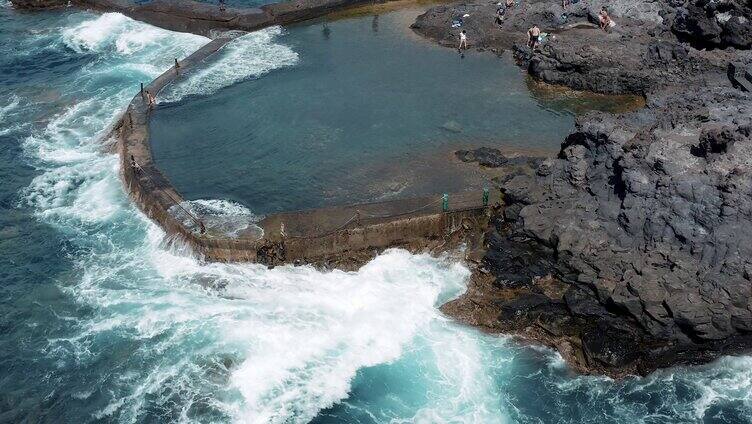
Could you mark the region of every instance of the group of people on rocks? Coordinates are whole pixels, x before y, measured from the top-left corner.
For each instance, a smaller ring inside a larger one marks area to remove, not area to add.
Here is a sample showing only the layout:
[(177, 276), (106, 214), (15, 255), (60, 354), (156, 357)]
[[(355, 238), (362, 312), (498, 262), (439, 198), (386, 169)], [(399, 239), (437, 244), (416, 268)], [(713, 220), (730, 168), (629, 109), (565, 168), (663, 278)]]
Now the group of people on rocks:
[[(515, 5), (515, 0), (505, 0), (504, 4), (499, 3), (499, 7), (497, 8), (494, 20), (495, 24), (502, 27), (507, 11)], [(539, 47), (542, 33), (536, 23), (527, 31), (528, 39), (528, 47), (534, 51)], [(600, 30), (609, 31), (615, 24), (611, 18), (605, 5), (601, 10), (598, 17)], [(458, 50), (458, 52), (468, 48), (467, 30), (461, 29), (459, 36), (460, 40)], [(580, 0), (562, 0), (562, 8), (567, 9), (570, 5)]]

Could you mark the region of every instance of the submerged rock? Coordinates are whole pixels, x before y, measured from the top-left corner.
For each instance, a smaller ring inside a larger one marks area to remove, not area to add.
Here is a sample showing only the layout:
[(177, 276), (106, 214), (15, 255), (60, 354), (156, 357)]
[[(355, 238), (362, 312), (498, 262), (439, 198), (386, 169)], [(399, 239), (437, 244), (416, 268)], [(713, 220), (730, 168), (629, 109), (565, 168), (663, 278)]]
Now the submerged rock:
[(441, 125), (440, 128), (446, 131), (454, 133), (459, 133), (463, 131), (461, 124), (460, 125), (457, 121), (451, 120), (450, 120)]

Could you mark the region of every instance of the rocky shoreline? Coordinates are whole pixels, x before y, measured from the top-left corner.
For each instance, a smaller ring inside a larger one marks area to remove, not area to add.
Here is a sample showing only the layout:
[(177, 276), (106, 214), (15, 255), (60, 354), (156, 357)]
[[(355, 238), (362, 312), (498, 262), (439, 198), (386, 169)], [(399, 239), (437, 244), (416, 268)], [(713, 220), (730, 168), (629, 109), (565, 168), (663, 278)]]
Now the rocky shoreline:
[[(496, 216), (466, 295), (443, 306), (448, 315), (491, 332), (513, 333), (557, 348), (572, 366), (582, 372), (620, 376), (646, 373), (670, 365), (703, 363), (724, 355), (751, 351), (752, 344), (752, 94), (733, 86), (727, 73), (730, 63), (752, 64), (752, 4), (739, 1), (581, 1), (563, 10), (559, 1), (524, 0), (509, 11), (502, 26), (494, 24), (495, 3), (465, 2), (436, 6), (416, 19), (413, 30), (443, 45), (456, 47), (459, 29), (466, 29), (472, 48), (511, 52), (518, 63), (533, 77), (544, 82), (603, 93), (643, 95), (646, 99), (645, 109), (625, 114), (590, 113), (577, 119), (576, 130), (565, 138), (557, 157), (512, 167), (495, 151), (457, 152), (460, 158), (509, 169), (496, 183), (505, 195), (506, 209)], [(526, 47), (526, 30), (535, 23), (551, 35), (538, 52)], [(592, 24), (602, 6), (606, 6), (618, 25), (607, 34)], [(451, 28), (460, 19), (461, 28)]]

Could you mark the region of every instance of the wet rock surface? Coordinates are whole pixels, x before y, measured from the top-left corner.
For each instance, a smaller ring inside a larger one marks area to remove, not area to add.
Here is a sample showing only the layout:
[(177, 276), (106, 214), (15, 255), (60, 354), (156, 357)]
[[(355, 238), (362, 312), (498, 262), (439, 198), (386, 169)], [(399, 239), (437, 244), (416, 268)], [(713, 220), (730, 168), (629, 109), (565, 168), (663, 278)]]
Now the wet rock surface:
[[(600, 93), (636, 93), (646, 97), (645, 109), (621, 115), (594, 113), (578, 117), (575, 131), (566, 137), (557, 156), (530, 164), (529, 170), (516, 169), (497, 181), (507, 204), (486, 236), (486, 251), (466, 295), (443, 306), (445, 312), (463, 321), (493, 331), (510, 332), (554, 346), (580, 371), (613, 375), (640, 374), (678, 363), (702, 363), (718, 356), (752, 350), (752, 96), (730, 83), (727, 73), (729, 63), (752, 64), (746, 32), (735, 23), (751, 19), (748, 2), (647, 1), (582, 1), (563, 10), (559, 2), (530, 0), (509, 9), (501, 26), (493, 22), (497, 5), (477, 1), (435, 7), (417, 19), (413, 30), (447, 46), (455, 46), (459, 29), (466, 29), (471, 47), (511, 52), (516, 61), (537, 80)], [(505, 168), (507, 159), (487, 148), (457, 153), (458, 159)], [(535, 53), (526, 46), (526, 30), (535, 22), (550, 35)], [(618, 25), (607, 33), (592, 25), (604, 4)]]
[(66, 6), (68, 2), (67, 0), (11, 0), (12, 4), (19, 9), (41, 9), (56, 8)]

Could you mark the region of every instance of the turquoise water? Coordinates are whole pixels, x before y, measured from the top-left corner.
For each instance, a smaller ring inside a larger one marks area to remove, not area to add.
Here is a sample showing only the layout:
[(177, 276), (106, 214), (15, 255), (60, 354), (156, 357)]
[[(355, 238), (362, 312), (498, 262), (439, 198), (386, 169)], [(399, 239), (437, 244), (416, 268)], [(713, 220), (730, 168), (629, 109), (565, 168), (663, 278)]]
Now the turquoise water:
[(113, 14), (98, 15), (71, 10), (19, 15), (0, 2), (0, 259), (0, 422), (90, 423), (97, 422), (305, 423), (462, 422), (582, 423), (747, 422), (752, 413), (752, 357), (726, 358), (704, 367), (674, 369), (620, 382), (571, 374), (554, 352), (524, 346), (453, 324), (439, 313), (437, 306), (463, 291), (468, 271), (455, 261), (390, 250), (357, 272), (319, 272), (309, 268), (278, 267), (272, 270), (253, 265), (202, 264), (184, 253), (164, 248), (161, 231), (130, 204), (118, 179), (116, 157), (102, 148), (102, 137), (133, 94), (139, 81), (152, 78), (171, 63), (160, 58), (183, 57), (207, 41), (202, 38), (162, 31)]
[[(190, 200), (215, 196), (240, 202), (257, 214), (402, 197), (480, 189), (488, 183), (451, 162), (453, 150), (487, 145), (520, 149), (555, 150), (575, 124), (571, 110), (551, 110), (531, 96), (521, 70), (509, 60), (500, 60), (494, 55), (471, 52), (462, 57), (454, 50), (440, 47), (415, 36), (408, 27), (419, 11), (403, 10), (382, 15), (350, 18), (323, 24), (302, 24), (283, 31), (273, 28), (231, 43), (212, 64), (162, 95), (151, 123), (154, 160), (180, 192)], [(217, 90), (212, 82), (225, 80), (230, 68), (242, 68), (238, 75), (252, 75), (231, 86)]]

